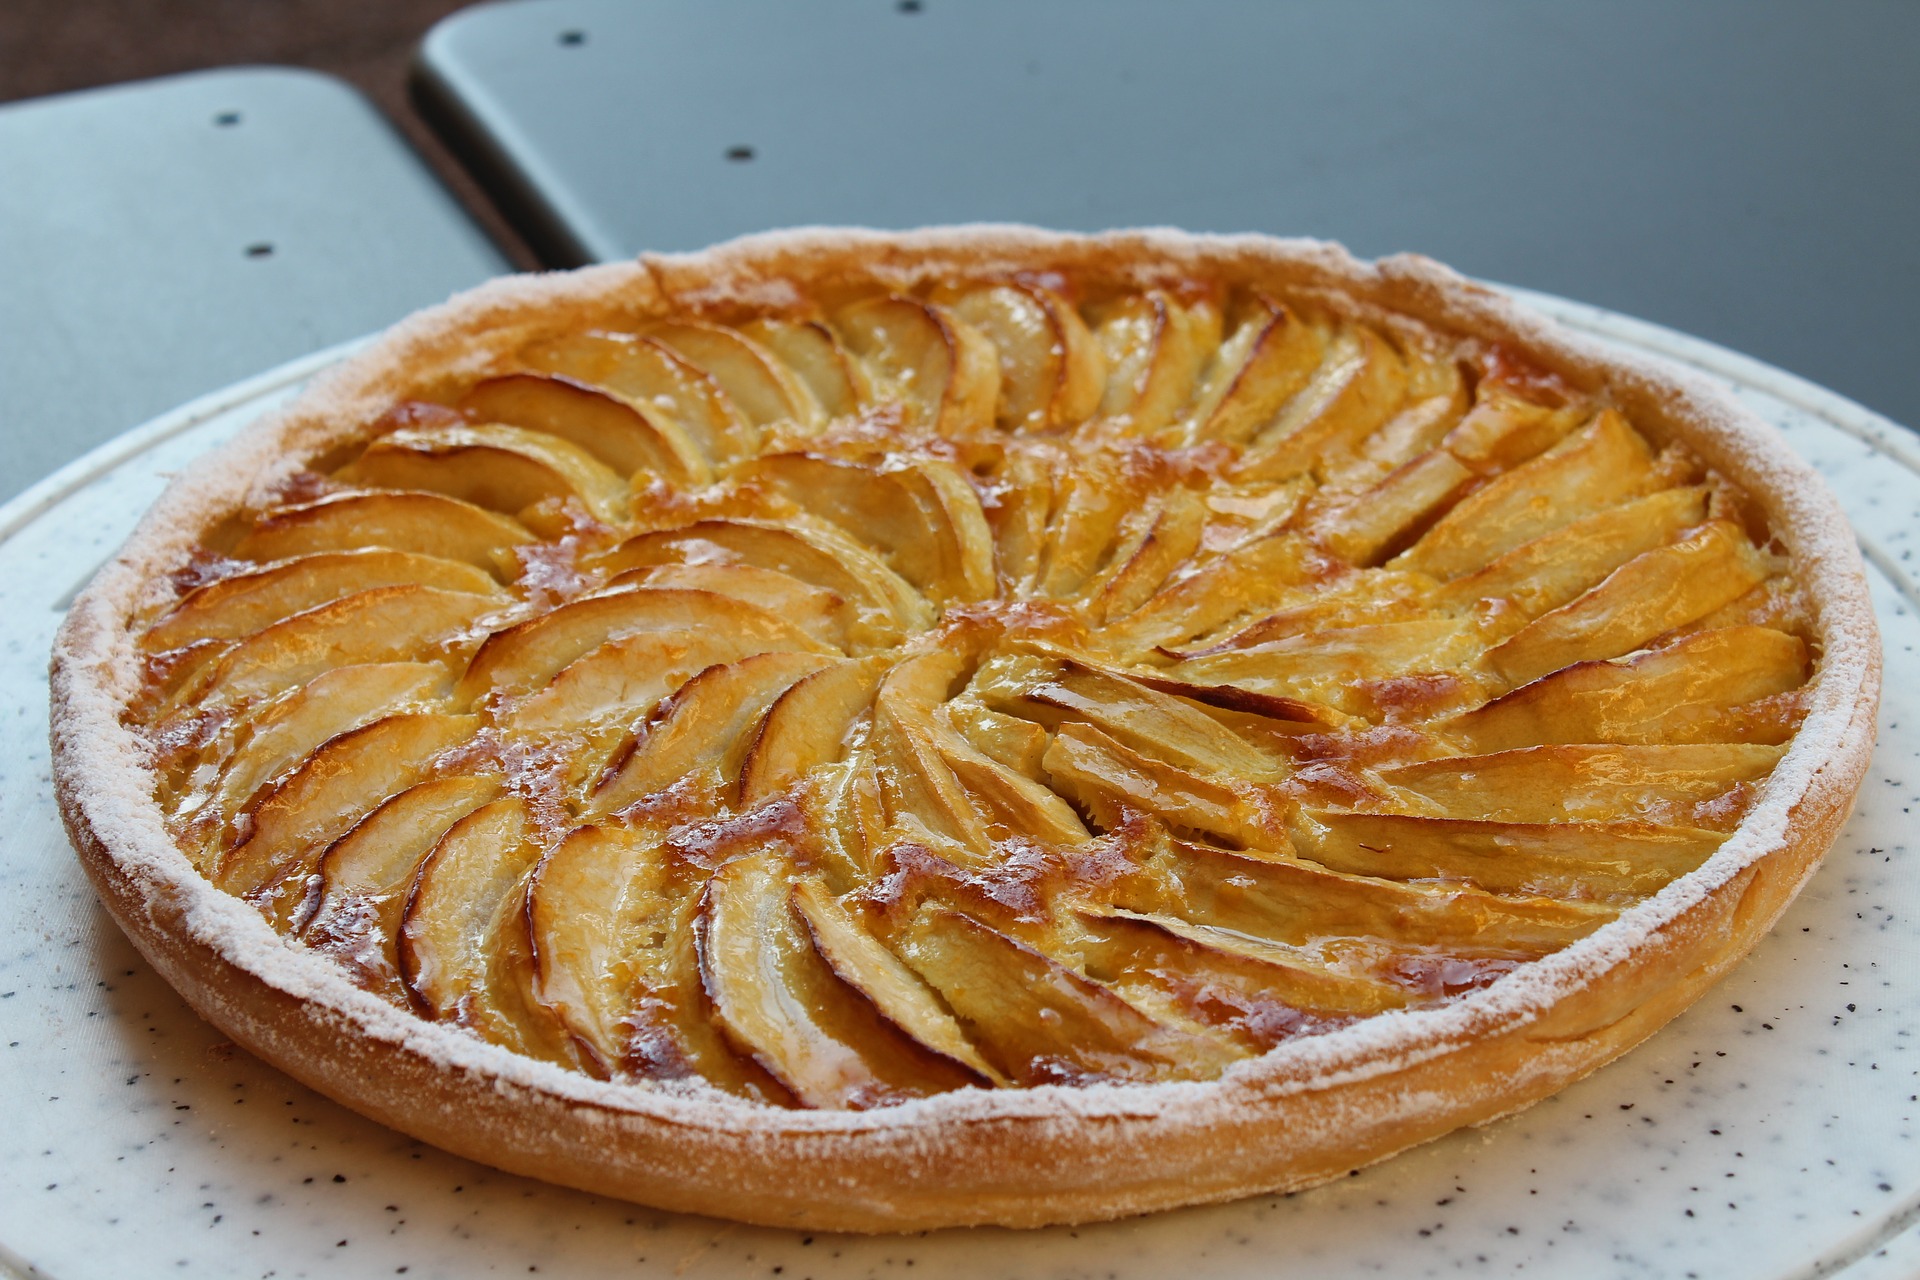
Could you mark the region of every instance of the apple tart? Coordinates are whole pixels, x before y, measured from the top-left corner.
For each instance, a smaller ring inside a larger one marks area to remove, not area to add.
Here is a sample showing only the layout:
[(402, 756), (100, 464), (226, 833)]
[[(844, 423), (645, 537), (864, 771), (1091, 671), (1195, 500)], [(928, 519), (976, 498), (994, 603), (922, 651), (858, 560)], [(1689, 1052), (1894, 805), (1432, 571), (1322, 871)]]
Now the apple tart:
[(696, 254), (492, 285), (411, 321), (181, 479), (72, 610), (54, 658), (56, 779), (68, 825), (105, 901), (141, 948), (209, 1019), (288, 1072), (380, 1120), (499, 1167), (655, 1204), (775, 1223), (865, 1230), (1075, 1221), (1305, 1185), (1535, 1101), (1645, 1038), (1748, 950), (1809, 874), (1848, 812), (1870, 748), (1880, 659), (1857, 552), (1830, 495), (1763, 425), (1678, 376), (1594, 351), (1423, 259), (1363, 264), (1324, 244), (1148, 233), (1086, 238), (1004, 229), (764, 236)]

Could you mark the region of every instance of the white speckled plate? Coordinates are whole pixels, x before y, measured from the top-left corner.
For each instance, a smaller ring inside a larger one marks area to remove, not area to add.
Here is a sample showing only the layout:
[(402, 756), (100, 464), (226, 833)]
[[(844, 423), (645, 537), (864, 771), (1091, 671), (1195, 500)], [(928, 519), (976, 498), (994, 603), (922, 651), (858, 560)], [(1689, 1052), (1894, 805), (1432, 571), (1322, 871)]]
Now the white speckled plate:
[(1316, 1191), (1080, 1229), (960, 1231), (903, 1238), (810, 1236), (650, 1211), (501, 1174), (403, 1138), (317, 1096), (220, 1040), (143, 963), (94, 901), (65, 840), (51, 795), (46, 744), (46, 656), (63, 608), (179, 466), (281, 401), (340, 352), (322, 353), (180, 410), (110, 444), (0, 508), (0, 1204), (0, 1271), (78, 1280), (173, 1274), (197, 1277), (566, 1275), (588, 1277), (1163, 1277), (1506, 1275), (1895, 1279), (1920, 1274), (1920, 1143), (1913, 1140), (1920, 1093), (1920, 883), (1908, 837), (1920, 791), (1920, 582), (1912, 559), (1920, 507), (1920, 439), (1852, 403), (1757, 362), (1659, 328), (1553, 298), (1525, 295), (1578, 329), (1704, 370), (1785, 431), (1842, 494), (1869, 557), (1888, 656), (1881, 744), (1856, 814), (1819, 875), (1753, 957), (1705, 1000), (1628, 1057), (1522, 1116), (1448, 1138)]

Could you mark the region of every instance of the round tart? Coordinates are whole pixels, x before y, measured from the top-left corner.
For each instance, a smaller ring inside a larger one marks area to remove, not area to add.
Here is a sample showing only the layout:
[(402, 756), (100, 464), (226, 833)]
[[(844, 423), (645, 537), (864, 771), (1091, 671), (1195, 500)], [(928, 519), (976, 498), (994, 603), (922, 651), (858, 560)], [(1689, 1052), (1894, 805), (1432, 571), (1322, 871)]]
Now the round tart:
[(1323, 243), (1158, 232), (1091, 237), (979, 227), (896, 235), (835, 230), (756, 237), (702, 253), (492, 284), (410, 321), (178, 480), (69, 614), (53, 659), (55, 779), (68, 827), (102, 899), (146, 956), (212, 1023), (305, 1083), (401, 1130), (498, 1167), (649, 1204), (782, 1225), (862, 1230), (1082, 1221), (1308, 1185), (1536, 1101), (1634, 1045), (1686, 1006), (1768, 929), (1836, 836), (1867, 763), (1878, 694), (1878, 645), (1859, 557), (1833, 498), (1767, 428), (1703, 388), (1588, 347), (1422, 258), (1362, 263)]

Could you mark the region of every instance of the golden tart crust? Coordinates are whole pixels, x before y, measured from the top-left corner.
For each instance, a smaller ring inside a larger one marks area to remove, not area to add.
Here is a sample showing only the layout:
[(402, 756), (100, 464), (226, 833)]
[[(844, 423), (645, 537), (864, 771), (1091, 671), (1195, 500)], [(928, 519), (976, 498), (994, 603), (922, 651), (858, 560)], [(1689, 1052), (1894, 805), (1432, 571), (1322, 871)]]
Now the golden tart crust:
[(1682, 376), (1592, 349), (1422, 258), (1360, 263), (1328, 244), (1157, 231), (1084, 237), (988, 226), (895, 234), (826, 230), (753, 237), (701, 253), (492, 284), (409, 321), (177, 481), (69, 614), (53, 658), (55, 782), (70, 832), (101, 897), (144, 954), (211, 1022), (292, 1075), (374, 1118), (494, 1166), (660, 1206), (781, 1225), (857, 1230), (1083, 1221), (1308, 1185), (1538, 1100), (1644, 1039), (1741, 958), (1790, 901), (1845, 821), (1871, 749), (1880, 653), (1857, 550), (1831, 495), (1763, 424)]

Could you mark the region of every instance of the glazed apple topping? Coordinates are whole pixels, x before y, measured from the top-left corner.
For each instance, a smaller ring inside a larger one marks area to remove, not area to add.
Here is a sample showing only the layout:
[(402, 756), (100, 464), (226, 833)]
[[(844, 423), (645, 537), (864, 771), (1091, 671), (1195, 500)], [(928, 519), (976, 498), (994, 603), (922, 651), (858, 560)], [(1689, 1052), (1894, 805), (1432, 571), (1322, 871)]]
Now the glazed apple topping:
[(396, 404), (357, 445), (213, 536), (139, 625), (149, 681), (131, 714), (152, 746), (161, 803), (180, 847), (203, 874), (388, 1000), (523, 1053), (607, 1078), (713, 1088), (775, 1106), (871, 1107), (964, 1087), (1205, 1079), (1288, 1040), (1473, 992), (1583, 936), (1706, 860), (1740, 821), (1794, 733), (1816, 655), (1803, 597), (1739, 492), (1680, 448), (1651, 441), (1615, 406), (1516, 355), (1401, 321), (1207, 281), (1131, 289), (1054, 277), (947, 281), (919, 292), (638, 320), (627, 329), (550, 333), (437, 403)]

